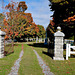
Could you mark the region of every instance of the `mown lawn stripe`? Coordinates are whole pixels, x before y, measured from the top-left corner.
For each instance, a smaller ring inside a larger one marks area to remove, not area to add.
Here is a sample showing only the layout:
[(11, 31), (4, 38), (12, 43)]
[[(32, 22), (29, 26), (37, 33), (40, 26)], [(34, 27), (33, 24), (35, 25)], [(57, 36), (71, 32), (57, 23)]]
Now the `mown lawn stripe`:
[(42, 70), (39, 64), (36, 56), (32, 49), (32, 48), (25, 44), (24, 47), (24, 53), (22, 59), (20, 63), (19, 73), (17, 74), (22, 75), (44, 75), (42, 72)]
[(21, 49), (21, 45), (19, 44), (20, 45), (15, 45), (14, 48), (14, 53), (11, 54), (4, 57), (5, 58), (0, 58), (0, 75), (8, 75), (10, 73), (11, 69), (11, 68), (14, 64), (14, 63), (19, 57), (19, 56)]

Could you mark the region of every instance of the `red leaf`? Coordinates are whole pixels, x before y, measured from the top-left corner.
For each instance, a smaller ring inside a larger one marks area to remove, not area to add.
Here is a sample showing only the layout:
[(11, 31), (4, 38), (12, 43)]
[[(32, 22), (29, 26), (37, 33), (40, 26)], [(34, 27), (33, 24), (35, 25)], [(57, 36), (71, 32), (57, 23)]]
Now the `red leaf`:
[(71, 72), (67, 72), (65, 73), (69, 73)]

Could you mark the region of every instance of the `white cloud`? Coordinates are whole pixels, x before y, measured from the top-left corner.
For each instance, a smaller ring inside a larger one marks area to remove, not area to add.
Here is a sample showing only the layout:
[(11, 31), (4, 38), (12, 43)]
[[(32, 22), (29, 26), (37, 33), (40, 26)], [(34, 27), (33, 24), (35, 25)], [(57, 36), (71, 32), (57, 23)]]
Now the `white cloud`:
[(46, 0), (42, 1), (44, 0), (41, 0), (41, 2), (37, 1), (39, 2), (33, 2), (27, 3), (28, 9), (26, 12), (28, 12), (32, 13), (32, 15), (33, 19), (36, 24), (41, 24), (42, 25), (46, 28), (48, 25), (50, 21), (51, 17), (50, 17), (53, 13), (54, 12), (50, 12), (49, 2)]

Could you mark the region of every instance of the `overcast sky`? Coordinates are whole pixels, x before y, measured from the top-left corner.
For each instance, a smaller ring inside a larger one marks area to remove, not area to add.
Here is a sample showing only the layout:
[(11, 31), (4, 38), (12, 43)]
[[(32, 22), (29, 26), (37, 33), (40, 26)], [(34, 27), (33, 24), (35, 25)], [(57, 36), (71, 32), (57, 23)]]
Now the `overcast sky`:
[[(32, 13), (32, 15), (33, 19), (36, 24), (43, 25), (45, 29), (47, 27), (50, 21), (51, 17), (50, 16), (54, 13), (50, 11), (50, 7), (49, 6), (50, 2), (47, 0), (4, 0), (4, 5), (6, 5), (11, 1), (19, 2), (20, 1), (25, 1), (28, 7), (28, 10), (27, 8), (26, 13)], [(0, 9), (1, 11), (0, 12), (3, 11), (1, 10), (2, 5), (0, 5)], [(2, 0), (0, 0), (0, 4), (2, 4)]]

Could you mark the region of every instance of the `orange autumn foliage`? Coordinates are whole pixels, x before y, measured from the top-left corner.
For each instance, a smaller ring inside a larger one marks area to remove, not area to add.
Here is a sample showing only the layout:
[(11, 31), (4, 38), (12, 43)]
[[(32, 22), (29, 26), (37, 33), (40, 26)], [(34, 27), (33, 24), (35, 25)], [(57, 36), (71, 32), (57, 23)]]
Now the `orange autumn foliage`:
[[(6, 37), (5, 35), (6, 39), (9, 38), (9, 35), (11, 39), (13, 36), (13, 40), (15, 37), (22, 38), (20, 37), (27, 35), (31, 36), (35, 35), (33, 36), (37, 35), (38, 32), (39, 34), (39, 29), (35, 23), (33, 22), (33, 18), (31, 14), (31, 13), (20, 12), (20, 7), (22, 7), (23, 9), (23, 11), (27, 9), (27, 7), (25, 3), (26, 2), (20, 2), (16, 10), (15, 7), (16, 3), (14, 2), (13, 1), (10, 5), (10, 2), (7, 6), (6, 4), (6, 9), (10, 10), (8, 11), (10, 12), (6, 12), (7, 18), (8, 19), (4, 19), (4, 23), (5, 29), (4, 31), (6, 32)], [(8, 38), (7, 36), (8, 34)], [(25, 6), (26, 7), (24, 7), (24, 6)], [(12, 12), (11, 13), (11, 11), (12, 11)]]
[(26, 1), (23, 1), (19, 2), (17, 11), (21, 10), (19, 9), (22, 8), (23, 13), (26, 9), (27, 11), (27, 6), (25, 2)]
[(6, 35), (5, 38), (6, 39), (10, 38)]
[(50, 19), (50, 23), (53, 27), (55, 24), (52, 19), (51, 21)]
[(18, 36), (18, 33), (15, 33), (15, 36)]
[(25, 17), (27, 18), (29, 22), (33, 22), (33, 19), (31, 13), (24, 13)]
[(75, 15), (73, 16), (66, 18), (68, 19), (63, 20), (64, 22), (68, 22), (75, 21)]

